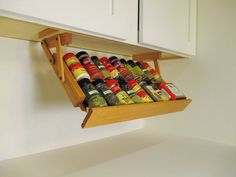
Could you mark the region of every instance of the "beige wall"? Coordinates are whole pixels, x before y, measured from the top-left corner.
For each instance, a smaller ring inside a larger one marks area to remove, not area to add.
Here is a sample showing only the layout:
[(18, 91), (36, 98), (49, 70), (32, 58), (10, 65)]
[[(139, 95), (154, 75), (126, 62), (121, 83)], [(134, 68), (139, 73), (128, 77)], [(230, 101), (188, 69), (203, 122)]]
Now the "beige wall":
[[(86, 129), (81, 129), (81, 124), (86, 114), (78, 108), (74, 108), (70, 102), (45, 56), (39, 43), (30, 42), (5, 38), (0, 38), (0, 49), (1, 53), (0, 66), (0, 149), (0, 160), (11, 158), (34, 153), (82, 143), (85, 142), (123, 133), (143, 127), (143, 121), (141, 120), (96, 128)], [(68, 51), (78, 51), (78, 49), (71, 49)]]
[(197, 39), (197, 56), (189, 60), (169, 61), (161, 62), (161, 69), (165, 79), (177, 83), (175, 84), (194, 100), (185, 112), (162, 116), (157, 119), (148, 120), (147, 123), (154, 132), (165, 132), (203, 138), (214, 141), (218, 141), (224, 143), (236, 145), (236, 65), (236, 0), (198, 0)]

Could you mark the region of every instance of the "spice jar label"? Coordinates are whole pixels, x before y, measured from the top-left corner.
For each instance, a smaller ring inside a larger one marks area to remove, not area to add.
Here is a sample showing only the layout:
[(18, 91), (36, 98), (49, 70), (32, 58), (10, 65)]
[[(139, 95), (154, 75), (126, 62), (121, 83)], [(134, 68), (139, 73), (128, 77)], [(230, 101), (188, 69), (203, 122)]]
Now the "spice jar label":
[(112, 93), (112, 91), (111, 90), (107, 90), (102, 93), (105, 95)]
[(171, 91), (173, 93), (178, 97), (179, 96), (184, 96), (184, 94), (176, 87), (172, 84), (166, 84), (166, 85)]
[(96, 90), (92, 90), (88, 92), (90, 94), (88, 95), (98, 94), (98, 91)]
[(119, 74), (119, 73), (115, 68), (112, 72), (111, 70), (111, 74), (112, 78), (116, 78)]
[(129, 96), (123, 91), (121, 91), (116, 94), (116, 95), (120, 101), (121, 103), (126, 104), (130, 104), (135, 103), (129, 98), (131, 97), (127, 97)]
[(77, 58), (75, 57), (71, 57), (65, 60), (67, 65), (68, 66), (72, 65), (74, 63), (78, 63), (79, 62)]

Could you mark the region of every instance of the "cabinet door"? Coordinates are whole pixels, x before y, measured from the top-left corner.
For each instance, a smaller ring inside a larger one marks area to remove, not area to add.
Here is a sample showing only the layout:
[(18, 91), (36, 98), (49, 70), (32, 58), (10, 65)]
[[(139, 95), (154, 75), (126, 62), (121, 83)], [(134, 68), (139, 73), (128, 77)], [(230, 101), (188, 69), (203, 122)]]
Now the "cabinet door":
[(181, 53), (191, 55), (195, 55), (196, 29), (196, 0), (140, 0), (140, 22), (139, 41), (141, 44), (156, 48), (167, 49), (167, 50)]
[(138, 1), (136, 0), (72, 0), (30, 0), (0, 0), (0, 6), (1, 10), (7, 12), (13, 12), (27, 17), (42, 20), (42, 19), (47, 21), (65, 25), (68, 27), (75, 27), (83, 31), (87, 32), (91, 32), (95, 34), (101, 34), (105, 36), (108, 36), (122, 40), (128, 40), (132, 38), (137, 38), (137, 31)]

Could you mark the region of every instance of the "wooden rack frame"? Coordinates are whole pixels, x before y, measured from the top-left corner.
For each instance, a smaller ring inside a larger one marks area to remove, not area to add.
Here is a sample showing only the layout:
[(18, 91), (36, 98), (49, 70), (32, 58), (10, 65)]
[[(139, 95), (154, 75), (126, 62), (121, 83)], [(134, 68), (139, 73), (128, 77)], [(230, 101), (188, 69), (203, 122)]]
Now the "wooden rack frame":
[[(42, 40), (41, 44), (44, 51), (51, 65), (60, 81), (67, 93), (72, 103), (76, 107), (80, 107), (82, 111), (87, 111), (87, 115), (82, 123), (82, 127), (85, 128), (103, 125), (119, 122), (142, 118), (152, 116), (164, 114), (181, 111), (185, 109), (185, 107), (192, 101), (189, 99), (184, 100), (168, 101), (138, 104), (115, 106), (102, 107), (85, 109), (83, 103), (85, 96), (83, 92), (78, 84), (67, 66), (63, 60), (62, 55), (62, 46), (71, 44), (73, 40), (72, 37), (73, 37), (71, 33), (65, 33), (59, 34), (59, 31), (51, 29), (45, 29), (39, 33), (39, 36)], [(140, 54), (135, 54), (131, 57), (135, 60), (140, 61), (144, 60), (153, 61), (156, 71), (160, 72), (158, 61), (161, 57), (161, 52), (152, 52)], [(49, 49), (56, 48), (56, 54), (52, 54)]]

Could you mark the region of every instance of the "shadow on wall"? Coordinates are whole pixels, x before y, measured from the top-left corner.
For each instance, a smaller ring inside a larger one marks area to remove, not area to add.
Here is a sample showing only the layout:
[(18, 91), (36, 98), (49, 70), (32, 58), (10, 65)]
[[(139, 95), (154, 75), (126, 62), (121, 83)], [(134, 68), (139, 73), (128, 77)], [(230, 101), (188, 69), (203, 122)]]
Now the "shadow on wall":
[(69, 103), (70, 105), (70, 101), (65, 92), (62, 85), (61, 84), (44, 53), (43, 49), (41, 47), (40, 43), (32, 42), (31, 42), (29, 46), (30, 56), (31, 60), (32, 76), (32, 87), (35, 87), (35, 95), (34, 93), (35, 98), (33, 99), (37, 100), (38, 107), (39, 106), (46, 106), (56, 104), (62, 104)]

